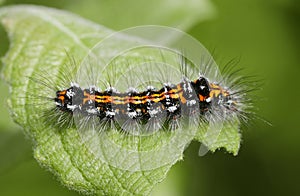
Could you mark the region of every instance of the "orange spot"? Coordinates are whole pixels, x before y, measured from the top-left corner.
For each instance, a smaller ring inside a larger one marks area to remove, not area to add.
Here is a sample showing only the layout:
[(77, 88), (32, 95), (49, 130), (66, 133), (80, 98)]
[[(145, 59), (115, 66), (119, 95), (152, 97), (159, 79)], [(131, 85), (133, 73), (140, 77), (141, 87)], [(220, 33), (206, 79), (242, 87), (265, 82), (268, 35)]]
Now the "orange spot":
[(60, 90), (59, 95), (65, 95), (66, 94), (66, 90), (62, 91), (61, 92)]
[(187, 101), (183, 96), (183, 95), (182, 91), (180, 94), (179, 92), (179, 96), (181, 103), (185, 104)]
[(62, 104), (64, 104), (65, 97), (63, 96), (59, 96), (58, 99), (61, 100)]
[(199, 95), (199, 99), (201, 102), (205, 100), (205, 97), (201, 95)]

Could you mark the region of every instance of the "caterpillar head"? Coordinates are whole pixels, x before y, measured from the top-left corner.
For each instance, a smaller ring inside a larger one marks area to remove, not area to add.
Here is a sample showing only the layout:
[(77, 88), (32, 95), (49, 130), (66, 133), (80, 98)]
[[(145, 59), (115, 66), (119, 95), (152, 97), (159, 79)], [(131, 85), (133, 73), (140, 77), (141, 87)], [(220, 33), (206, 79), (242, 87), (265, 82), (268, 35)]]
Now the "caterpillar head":
[(199, 99), (200, 103), (200, 109), (202, 113), (204, 113), (212, 108), (225, 111), (236, 111), (237, 101), (231, 94), (230, 92), (223, 87), (218, 84), (208, 82), (208, 80), (203, 77), (198, 78), (200, 79), (195, 80), (192, 84)]
[(57, 91), (56, 93), (56, 97), (54, 99), (56, 105), (59, 109), (63, 111), (67, 111), (71, 112), (78, 108), (80, 104), (81, 103), (75, 100), (80, 99), (80, 97), (83, 97), (83, 93), (79, 86), (72, 86), (69, 88), (61, 91)]

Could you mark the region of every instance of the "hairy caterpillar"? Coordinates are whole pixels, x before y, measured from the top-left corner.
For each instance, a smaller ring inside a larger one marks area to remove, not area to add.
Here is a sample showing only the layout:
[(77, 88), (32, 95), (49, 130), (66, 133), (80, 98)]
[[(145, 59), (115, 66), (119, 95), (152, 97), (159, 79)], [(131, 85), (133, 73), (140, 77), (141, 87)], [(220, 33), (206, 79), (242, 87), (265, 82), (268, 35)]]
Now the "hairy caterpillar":
[[(251, 112), (251, 101), (247, 94), (249, 90), (245, 78), (238, 76), (233, 67), (229, 65), (222, 74), (206, 49), (198, 42), (189, 36), (179, 31), (164, 27), (149, 26), (130, 29), (113, 34), (96, 45), (79, 65), (76, 61), (72, 61), (70, 66), (65, 66), (58, 71), (59, 77), (55, 80), (51, 79), (51, 74), (47, 75), (33, 76), (32, 80), (40, 84), (41, 92), (40, 97), (46, 98), (43, 109), (44, 123), (65, 130), (75, 127), (82, 139), (82, 143), (101, 160), (115, 167), (132, 171), (143, 171), (157, 168), (170, 163), (174, 163), (181, 158), (185, 148), (200, 130), (206, 130), (206, 137), (212, 137), (208, 140), (213, 143), (221, 132), (225, 123), (233, 126), (237, 121), (247, 121)], [(155, 34), (172, 35), (180, 38), (178, 42), (173, 42), (169, 40), (153, 38)], [(205, 154), (207, 150), (203, 150), (200, 154)], [(148, 160), (157, 160), (152, 163)]]
[[(127, 92), (120, 93), (113, 88), (109, 88), (104, 91), (98, 91), (95, 87), (91, 87), (88, 89), (83, 89), (77, 84), (72, 83), (70, 88), (56, 92), (56, 96), (54, 99), (58, 109), (64, 112), (70, 112), (68, 113), (78, 112), (88, 117), (92, 117), (95, 116), (99, 118), (99, 121), (108, 121), (115, 124), (117, 118), (125, 121), (130, 120), (135, 120), (140, 124), (146, 124), (153, 119), (163, 117), (165, 112), (166, 118), (165, 122), (172, 124), (172, 121), (180, 118), (182, 106), (188, 108), (192, 113), (199, 112), (199, 116), (209, 113), (212, 108), (220, 110), (228, 110), (228, 112), (237, 112), (237, 105), (236, 98), (232, 97), (229, 92), (218, 85), (213, 83), (209, 83), (202, 75), (199, 78), (193, 81), (184, 78), (183, 81), (176, 85), (172, 84), (165, 84), (161, 89), (157, 90), (152, 86), (148, 86), (146, 91), (139, 92), (135, 89), (131, 89)], [(159, 103), (156, 108), (155, 105), (156, 103)]]

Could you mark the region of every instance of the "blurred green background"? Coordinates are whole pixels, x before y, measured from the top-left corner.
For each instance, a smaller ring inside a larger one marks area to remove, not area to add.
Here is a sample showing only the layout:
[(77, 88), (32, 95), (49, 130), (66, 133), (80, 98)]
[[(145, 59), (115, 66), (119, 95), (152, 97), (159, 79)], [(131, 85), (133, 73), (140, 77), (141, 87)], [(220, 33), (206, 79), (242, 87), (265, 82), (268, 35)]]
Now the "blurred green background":
[[(151, 1), (139, 0), (110, 1), (106, 0), (89, 0), (85, 1), (77, 0), (0, 0), (0, 6), (24, 3), (43, 5), (71, 11), (91, 20), (116, 30), (137, 25), (150, 24), (158, 24), (178, 27), (192, 35), (205, 45), (210, 51), (214, 50), (217, 55), (217, 62), (221, 65), (234, 58), (242, 58), (238, 66), (245, 68), (245, 74), (255, 74), (264, 80), (264, 87), (258, 93), (262, 98), (257, 104), (259, 115), (271, 122), (272, 126), (260, 121), (256, 122), (243, 132), (243, 143), (239, 154), (236, 158), (222, 150), (214, 154), (210, 153), (203, 157), (197, 156), (200, 143), (193, 142), (185, 152), (185, 160), (176, 164), (170, 172), (166, 180), (154, 189), (153, 195), (213, 195), (300, 195), (300, 148), (299, 107), (300, 91), (298, 90), (300, 70), (300, 5), (298, 0), (211, 0), (186, 0), (155, 0)], [(8, 95), (8, 88), (0, 81), (0, 195), (29, 195), (33, 196), (42, 195), (79, 195), (75, 192), (70, 191), (60, 185), (52, 174), (39, 167), (32, 157), (31, 144), (26, 140), (19, 127), (11, 122), (5, 101)], [(0, 56), (4, 55), (8, 48), (8, 41), (4, 30), (0, 26)]]

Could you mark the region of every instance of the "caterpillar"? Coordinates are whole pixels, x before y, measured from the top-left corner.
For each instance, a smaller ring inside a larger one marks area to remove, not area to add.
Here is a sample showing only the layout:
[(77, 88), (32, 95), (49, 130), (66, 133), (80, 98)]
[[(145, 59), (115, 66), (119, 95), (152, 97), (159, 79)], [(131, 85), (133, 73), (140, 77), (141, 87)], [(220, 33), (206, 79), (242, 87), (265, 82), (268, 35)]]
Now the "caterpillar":
[[(132, 171), (137, 171), (155, 169), (167, 164), (172, 164), (182, 157), (182, 153), (186, 147), (193, 139), (199, 130), (207, 130), (207, 134), (212, 136), (211, 142), (215, 141), (222, 130), (224, 122), (230, 126), (238, 122), (247, 122), (253, 112), (251, 99), (247, 93), (252, 90), (247, 85), (251, 82), (245, 77), (239, 76), (239, 72), (235, 70), (233, 64), (228, 64), (222, 74), (209, 52), (198, 41), (182, 32), (171, 28), (152, 26), (146, 26), (129, 29), (113, 34), (96, 45), (79, 64), (71, 57), (70, 65), (66, 65), (57, 72), (58, 77), (53, 81), (51, 74), (46, 76), (42, 74), (32, 77), (33, 82), (40, 84), (38, 89), (44, 89), (39, 96), (45, 98), (46, 103), (40, 103), (45, 106), (43, 110), (45, 124), (65, 130), (76, 127), (84, 145), (101, 160), (115, 167)], [(170, 35), (182, 38), (176, 43), (166, 39), (153, 38), (153, 34)], [(149, 163), (149, 159), (159, 161)], [(208, 151), (204, 150), (203, 155)], [(116, 47), (115, 43), (120, 43)]]
[[(232, 97), (228, 91), (216, 84), (210, 83), (203, 77), (200, 77), (192, 82), (186, 79), (177, 85), (171, 84), (167, 84), (157, 91), (153, 86), (148, 86), (147, 90), (142, 92), (138, 92), (134, 89), (130, 89), (130, 91), (126, 93), (117, 92), (114, 88), (110, 88), (104, 91), (99, 91), (94, 87), (87, 89), (82, 89), (77, 83), (73, 84), (70, 88), (56, 92), (56, 96), (54, 99), (56, 105), (59, 110), (70, 113), (77, 112), (87, 116), (97, 116), (100, 122), (104, 120), (113, 122), (117, 119), (131, 120), (135, 120), (141, 124), (147, 124), (148, 121), (153, 118), (161, 118), (165, 112), (167, 117), (166, 122), (169, 122), (180, 117), (181, 115), (181, 107), (187, 107), (191, 112), (200, 111), (199, 115), (204, 115), (213, 107), (210, 105), (214, 105), (214, 110), (217, 107), (233, 112), (237, 110), (236, 104), (236, 100)], [(155, 107), (155, 103), (162, 103)]]

